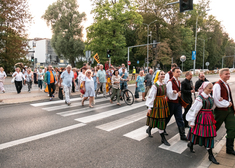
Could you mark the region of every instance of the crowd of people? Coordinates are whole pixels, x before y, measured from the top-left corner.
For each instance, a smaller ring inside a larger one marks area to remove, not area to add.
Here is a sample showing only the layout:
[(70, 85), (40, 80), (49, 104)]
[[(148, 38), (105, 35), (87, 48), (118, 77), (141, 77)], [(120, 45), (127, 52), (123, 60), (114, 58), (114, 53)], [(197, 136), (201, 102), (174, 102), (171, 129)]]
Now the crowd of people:
[[(199, 72), (199, 78), (194, 87), (192, 80), (192, 73), (188, 71), (185, 74), (185, 79), (181, 82), (179, 81), (180, 71), (176, 64), (172, 64), (170, 71), (165, 74), (165, 72), (159, 70), (154, 73), (152, 82), (152, 86), (146, 101), (146, 105), (148, 108), (146, 125), (148, 125), (146, 132), (152, 138), (151, 132), (152, 128), (158, 128), (163, 143), (168, 146), (171, 146), (164, 135), (168, 135), (166, 131), (167, 126), (173, 114), (175, 117), (179, 132), (180, 139), (184, 141), (189, 141), (188, 146), (191, 152), (195, 153), (193, 146), (197, 144), (200, 146), (204, 146), (207, 150), (209, 155), (208, 159), (215, 164), (219, 164), (213, 155), (212, 148), (213, 150), (215, 144), (214, 139), (217, 135), (217, 132), (224, 122), (227, 134), (226, 139), (226, 153), (229, 154), (235, 155), (234, 147), (235, 129), (235, 120), (234, 113), (235, 113), (231, 91), (231, 90), (227, 82), (230, 78), (230, 72), (228, 68), (221, 69), (219, 72), (220, 78), (217, 82), (212, 83), (207, 80), (203, 72)], [(186, 138), (185, 131), (186, 126), (190, 129)], [(198, 91), (198, 97), (195, 96), (195, 91)], [(184, 107), (184, 112), (182, 115), (182, 107)], [(192, 96), (196, 100), (193, 102)]]
[[(192, 81), (192, 74), (189, 70), (185, 74), (185, 78), (182, 82), (178, 81), (182, 71), (174, 62), (171, 66), (171, 70), (166, 73), (160, 69), (155, 71), (150, 68), (145, 76), (143, 69), (138, 72), (133, 68), (132, 79), (134, 75), (136, 91), (142, 93), (142, 101), (146, 101), (145, 105), (148, 107), (146, 124), (148, 128), (145, 132), (152, 138), (151, 130), (158, 127), (162, 143), (168, 146), (171, 146), (166, 137), (169, 134), (166, 132), (167, 126), (172, 116), (174, 115), (181, 140), (185, 141), (189, 141), (188, 146), (191, 152), (194, 153), (193, 146), (197, 144), (206, 148), (209, 154), (209, 160), (216, 164), (219, 164), (213, 155), (214, 141), (218, 130), (224, 121), (227, 133), (226, 142), (226, 153), (235, 155), (234, 147), (235, 129), (234, 105), (230, 87), (227, 82), (230, 78), (230, 72), (228, 68), (221, 69), (219, 72), (220, 79), (214, 83), (209, 82), (205, 77), (204, 73), (200, 71), (198, 80), (194, 85)], [(66, 68), (54, 68), (50, 65), (46, 68), (37, 70), (36, 68), (33, 73), (30, 68), (25, 67), (23, 71), (18, 67), (12, 75), (18, 95), (21, 92), (22, 84), (27, 84), (29, 93), (33, 83), (38, 86), (41, 91), (48, 92), (51, 101), (55, 97), (55, 93), (62, 87), (65, 97), (65, 103), (70, 106), (70, 96), (71, 92), (80, 91), (82, 99), (82, 107), (84, 104), (85, 100), (89, 99), (89, 107), (93, 108), (98, 93), (101, 93), (106, 99), (108, 89), (112, 88), (112, 94), (109, 102), (112, 103), (115, 95), (117, 98), (117, 105), (120, 105), (120, 91), (128, 88), (129, 75), (124, 63), (120, 67), (109, 66), (107, 62), (104, 66), (98, 63), (96, 67), (91, 67), (85, 63), (81, 69), (72, 68), (69, 64)], [(0, 91), (5, 92), (3, 85), (3, 79), (7, 77), (2, 68), (0, 66)], [(186, 137), (185, 128), (190, 128)], [(182, 113), (182, 106), (184, 109), (184, 113)], [(44, 85), (44, 90), (41, 89)], [(196, 96), (195, 92), (199, 94)]]

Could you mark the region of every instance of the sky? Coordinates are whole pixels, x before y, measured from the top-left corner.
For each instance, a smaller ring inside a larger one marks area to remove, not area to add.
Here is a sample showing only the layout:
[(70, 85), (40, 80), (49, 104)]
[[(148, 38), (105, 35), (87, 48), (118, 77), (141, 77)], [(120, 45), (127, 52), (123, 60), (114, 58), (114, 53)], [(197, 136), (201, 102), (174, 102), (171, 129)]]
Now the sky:
[[(30, 39), (38, 37), (41, 38), (50, 38), (52, 37), (52, 33), (50, 27), (47, 26), (46, 23), (41, 17), (44, 13), (48, 6), (54, 2), (56, 2), (56, 0), (28, 0), (30, 8), (31, 13), (34, 18), (34, 23), (32, 23), (28, 30), (29, 37)], [(231, 38), (235, 39), (235, 22), (234, 24), (235, 9), (234, 11), (235, 1), (233, 0), (211, 0), (210, 7), (211, 11), (208, 11), (208, 14), (213, 15), (215, 16), (217, 20), (221, 21), (225, 31), (229, 34), (230, 38)], [(79, 11), (81, 12), (85, 12), (87, 20), (83, 23), (84, 28), (88, 27), (94, 22), (93, 17), (90, 13), (92, 9), (92, 4), (90, 0), (78, 0), (79, 7)], [(85, 40), (86, 34), (85, 28), (83, 31), (84, 37), (83, 39)], [(198, 0), (194, 0), (194, 3), (197, 3)]]

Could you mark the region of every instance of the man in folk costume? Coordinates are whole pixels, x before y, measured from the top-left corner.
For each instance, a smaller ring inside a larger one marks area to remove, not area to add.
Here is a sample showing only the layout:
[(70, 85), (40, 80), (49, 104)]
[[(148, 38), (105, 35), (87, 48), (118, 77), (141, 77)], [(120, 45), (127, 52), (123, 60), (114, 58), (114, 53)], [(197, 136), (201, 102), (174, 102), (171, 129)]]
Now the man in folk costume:
[(173, 74), (172, 70), (177, 67), (178, 67), (176, 63), (172, 63), (174, 64), (171, 64), (171, 70), (166, 73), (164, 82), (165, 82), (166, 85), (167, 83), (171, 78), (172, 80)]
[(161, 138), (162, 143), (163, 143), (168, 146), (170, 146), (170, 145), (166, 139), (164, 134), (164, 130), (166, 126), (166, 119), (170, 114), (169, 108), (168, 105), (166, 98), (166, 85), (163, 81), (165, 77), (165, 75), (164, 71), (161, 71), (159, 70), (156, 75), (156, 79), (150, 90), (149, 96), (147, 97), (146, 106), (148, 107), (147, 120), (146, 125), (149, 126), (147, 130), (146, 129), (146, 133), (148, 133), (149, 137), (152, 137), (151, 132), (152, 128), (158, 127)]
[[(181, 85), (179, 80), (178, 79), (180, 75), (180, 69), (181, 68), (177, 67), (172, 70), (173, 74), (173, 78), (170, 79), (167, 84), (167, 99), (170, 111), (170, 115), (166, 120), (166, 124), (168, 124), (173, 114), (175, 117), (176, 121), (179, 131), (181, 140), (186, 140), (187, 142), (187, 139), (185, 135), (185, 130), (184, 123), (182, 115), (182, 107), (181, 103), (184, 101), (181, 98), (181, 94), (180, 87)], [(185, 107), (185, 104), (184, 105)]]
[[(235, 129), (234, 104), (233, 102), (231, 90), (227, 82), (230, 78), (230, 72), (228, 68), (224, 68), (219, 71), (220, 79), (218, 82), (216, 82), (213, 88), (213, 96), (216, 107), (217, 106), (215, 110), (214, 111), (216, 123), (216, 130), (218, 130), (222, 124), (224, 121), (227, 134), (226, 141), (226, 153), (229, 154), (235, 155), (234, 147)], [(223, 99), (220, 98), (222, 97)]]

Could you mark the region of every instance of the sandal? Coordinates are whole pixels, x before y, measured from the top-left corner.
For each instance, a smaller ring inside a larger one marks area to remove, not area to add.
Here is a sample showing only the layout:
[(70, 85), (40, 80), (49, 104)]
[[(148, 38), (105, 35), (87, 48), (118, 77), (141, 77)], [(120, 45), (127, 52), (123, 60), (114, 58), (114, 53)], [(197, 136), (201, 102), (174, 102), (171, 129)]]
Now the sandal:
[(110, 98), (110, 102), (112, 105), (113, 102)]
[(117, 105), (121, 106), (120, 102), (119, 104), (118, 102)]
[(93, 108), (93, 106), (89, 105), (90, 108)]
[(82, 106), (84, 106), (84, 98), (82, 101)]

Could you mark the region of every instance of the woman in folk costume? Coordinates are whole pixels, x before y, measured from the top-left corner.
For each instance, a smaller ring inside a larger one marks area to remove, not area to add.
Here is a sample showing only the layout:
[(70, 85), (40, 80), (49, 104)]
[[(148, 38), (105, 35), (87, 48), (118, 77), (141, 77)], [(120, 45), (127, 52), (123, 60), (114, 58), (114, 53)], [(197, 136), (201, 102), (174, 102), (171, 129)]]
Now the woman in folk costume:
[(157, 127), (161, 136), (162, 139), (161, 140), (165, 145), (170, 146), (170, 145), (166, 139), (164, 134), (164, 130), (166, 126), (165, 121), (165, 120), (170, 114), (169, 108), (168, 105), (166, 98), (166, 84), (164, 84), (165, 73), (164, 72), (159, 70), (156, 74), (156, 76), (154, 80), (154, 85), (152, 85), (150, 92), (148, 98), (147, 96), (146, 106), (148, 106), (147, 120), (146, 125), (150, 126), (147, 128), (146, 133), (148, 133), (149, 137), (153, 137), (151, 135), (151, 129)]
[(192, 106), (188, 112), (186, 116), (186, 120), (189, 122), (189, 126), (191, 127), (188, 134), (188, 140), (190, 141), (188, 144), (188, 148), (189, 146), (191, 153), (195, 153), (193, 149), (193, 145), (197, 144), (201, 146), (205, 146), (209, 154), (209, 160), (213, 162), (215, 164), (219, 164), (214, 157), (212, 152), (212, 148), (214, 148), (214, 138), (216, 135), (216, 129), (215, 124), (216, 122), (213, 115), (212, 110), (216, 107), (214, 103), (214, 101), (210, 94), (212, 92), (213, 84), (209, 82), (204, 82), (199, 89), (199, 95)]

